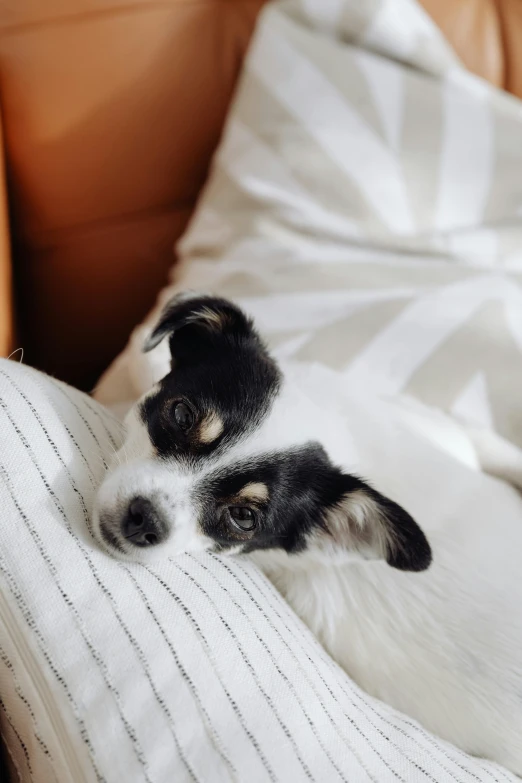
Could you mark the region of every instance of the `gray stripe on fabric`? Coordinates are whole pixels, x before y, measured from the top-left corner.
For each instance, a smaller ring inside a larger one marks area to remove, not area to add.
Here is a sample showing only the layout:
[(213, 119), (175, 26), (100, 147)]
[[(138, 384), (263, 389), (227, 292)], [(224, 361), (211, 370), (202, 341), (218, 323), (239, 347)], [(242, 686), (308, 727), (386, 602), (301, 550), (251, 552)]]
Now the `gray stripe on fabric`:
[[(383, 144), (387, 142), (386, 134), (369, 85), (365, 73), (359, 68), (359, 57), (361, 49), (352, 45), (345, 39), (341, 45), (334, 39), (326, 37), (319, 39), (314, 28), (309, 32), (305, 28), (289, 27), (285, 37), (299, 54), (308, 60), (311, 46), (313, 49), (313, 64), (335, 89), (345, 104), (356, 112), (365, 124), (369, 126), (369, 131), (378, 134)], [(367, 57), (382, 62), (382, 58), (378, 55), (363, 52)], [(251, 80), (242, 100), (249, 96), (252, 90)], [(265, 117), (273, 118), (273, 112), (269, 109)], [(334, 49), (336, 56), (331, 56)], [(248, 78), (252, 78), (251, 72)]]
[[(300, 708), (300, 709), (314, 736), (321, 749), (338, 775), (340, 779), (348, 783), (346, 778), (334, 760), (322, 741), (313, 722), (296, 690), (295, 686), (281, 669), (275, 658), (273, 653), (265, 642), (259, 635), (253, 625), (252, 628), (254, 634), (267, 653), (273, 665), (287, 684)], [(202, 563), (195, 558), (191, 557), (192, 561), (206, 572), (226, 594), (228, 599), (237, 607), (245, 619), (249, 620), (248, 615), (240, 604), (232, 596), (230, 592), (224, 584), (220, 581), (216, 575)], [(245, 592), (260, 611), (271, 626), (274, 631), (276, 630), (265, 613), (261, 609), (250, 593), (246, 589)], [(288, 645), (286, 645), (287, 649), (295, 660), (295, 656)], [(327, 714), (321, 701), (320, 703), (326, 715)], [(282, 637), (278, 634), (282, 641)]]
[(276, 721), (294, 750), (295, 756), (299, 763), (304, 773), (309, 780), (315, 780), (308, 766), (302, 757), (300, 753), (295, 740), (287, 725), (281, 717), (271, 697), (264, 688), (256, 673), (255, 669), (237, 635), (231, 626), (220, 613), (216, 604), (205, 589), (180, 565), (172, 561), (177, 570), (181, 573), (201, 592), (208, 602), (213, 608), (218, 618), (226, 629), (233, 640), (247, 667), (257, 688), (269, 706), (273, 714)]
[(274, 294), (291, 294), (315, 292), (322, 293), (344, 289), (351, 292), (358, 290), (374, 293), (382, 291), (391, 295), (396, 292), (408, 291), (421, 294), (445, 285), (470, 279), (477, 275), (473, 268), (441, 263), (432, 259), (420, 265), (414, 265), (407, 261), (402, 264), (396, 264), (351, 260), (349, 266), (322, 261), (318, 258), (312, 261), (301, 261), (298, 266), (283, 262), (278, 264), (274, 262), (264, 267), (263, 278), (255, 271), (231, 271), (223, 275), (219, 281), (214, 285), (213, 290), (224, 296), (247, 297), (268, 297)]
[(489, 110), (495, 139), (493, 167), (483, 218), (485, 224), (499, 224), (499, 228), (503, 222), (514, 218), (518, 223), (519, 219), (518, 210), (522, 200), (522, 181), (520, 175), (522, 163), (522, 145), (520, 139), (520, 101), (505, 92), (491, 91), (488, 95)]
[[(282, 170), (290, 174), (308, 196), (311, 202), (341, 219), (355, 221), (363, 233), (373, 237), (387, 237), (390, 232), (354, 178), (337, 165), (331, 154), (314, 136), (311, 129), (300, 122), (276, 95), (270, 92), (254, 72), (249, 72), (249, 90), (243, 94), (236, 112), (237, 120), (243, 123), (248, 130), (276, 159)], [(226, 185), (231, 198), (240, 203), (244, 183), (241, 178), (237, 179), (227, 163), (221, 162), (219, 187), (221, 200)], [(264, 203), (255, 205), (273, 211), (273, 219), (278, 220), (275, 203)], [(237, 221), (242, 221), (244, 215), (236, 209), (235, 216)], [(265, 117), (271, 117), (271, 124), (267, 126), (264, 121)], [(256, 214), (249, 216), (255, 225)], [(319, 231), (321, 226), (316, 225), (314, 230)], [(321, 178), (317, 177), (317, 171), (321, 171)], [(301, 226), (300, 230), (306, 230), (306, 226)], [(277, 127), (274, 133), (272, 123)], [(348, 136), (345, 144), (350, 144)], [(232, 197), (233, 187), (236, 193)]]
[[(111, 413), (105, 407), (98, 403), (94, 403), (88, 395), (84, 394), (82, 397), (82, 402), (99, 421), (104, 429), (113, 448), (117, 449), (118, 445), (114, 439), (113, 434), (107, 422), (121, 433), (123, 427), (122, 423)], [(69, 387), (65, 384), (52, 378), (46, 378), (54, 388), (60, 391), (71, 403), (79, 412), (79, 409), (73, 400), (73, 396), (70, 393)], [(46, 396), (49, 396), (47, 392)]]
[[(72, 398), (66, 394), (63, 388), (58, 384), (54, 384), (54, 388), (62, 394), (69, 403), (84, 424), (91, 437), (94, 441), (100, 452), (100, 457), (106, 470), (108, 466), (104, 456), (104, 449), (93, 429), (88, 421), (82, 413), (80, 408)], [(82, 454), (83, 459), (91, 476), (94, 478), (92, 470), (89, 464), (83, 455), (83, 451), (80, 447), (71, 432), (71, 438), (77, 448)], [(63, 418), (60, 417), (60, 421), (69, 434), (70, 431)], [(109, 433), (108, 429), (103, 424), (107, 436)]]
[(407, 71), (400, 75), (404, 80), (404, 107), (400, 147), (398, 154), (402, 171), (410, 198), (410, 205), (415, 215), (416, 233), (422, 236), (431, 234), (434, 230), (437, 199), (440, 178), (441, 158), (443, 146), (443, 95), (440, 82), (415, 71)]
[(94, 404), (88, 396), (85, 396), (84, 401), (85, 405), (89, 408), (90, 412), (94, 414), (98, 419), (105, 431), (113, 449), (117, 450), (120, 447), (114, 439), (113, 433), (107, 422), (121, 435), (123, 430), (123, 424), (117, 419), (103, 406), (99, 403)]
[(351, 361), (357, 358), (360, 353), (387, 325), (391, 323), (404, 311), (411, 301), (411, 297), (403, 296), (377, 302), (373, 301), (344, 318), (340, 317), (333, 323), (316, 328), (311, 337), (295, 352), (295, 358), (300, 361), (314, 361), (317, 356), (321, 356), (321, 362), (337, 370), (349, 366)]
[(229, 766), (234, 776), (237, 778), (237, 769), (224, 748), (223, 744), (213, 723), (201, 697), (195, 683), (181, 662), (175, 649), (169, 639), (156, 614), (152, 608), (143, 590), (129, 567), (121, 563), (120, 567), (125, 570), (141, 597), (146, 608), (168, 647), (170, 653), (182, 678), (187, 682), (194, 699), (200, 711), (211, 734), (214, 746), (224, 762)]
[[(439, 343), (409, 377), (402, 391), (431, 406), (450, 412), (456, 401), (476, 374), (481, 373), (486, 380), (489, 406), (496, 431), (517, 446), (522, 448), (522, 413), (516, 394), (508, 398), (507, 391), (522, 388), (522, 369), (520, 347), (509, 326), (505, 302), (497, 298), (491, 298), (479, 303), (471, 314)], [(478, 350), (476, 335), (487, 335), (488, 339), (482, 341)]]
[[(273, 783), (277, 783), (277, 778), (266, 756), (260, 746), (254, 735), (247, 727), (244, 716), (238, 704), (233, 698), (222, 680), (217, 674), (216, 667), (212, 666), (229, 702), (238, 718), (241, 726), (247, 737), (256, 751), (259, 758), (268, 776)], [(213, 662), (213, 657), (211, 645), (191, 612), (183, 601), (162, 578), (149, 566), (144, 566), (144, 570), (155, 579), (170, 597), (182, 610), (204, 645), (209, 661)]]

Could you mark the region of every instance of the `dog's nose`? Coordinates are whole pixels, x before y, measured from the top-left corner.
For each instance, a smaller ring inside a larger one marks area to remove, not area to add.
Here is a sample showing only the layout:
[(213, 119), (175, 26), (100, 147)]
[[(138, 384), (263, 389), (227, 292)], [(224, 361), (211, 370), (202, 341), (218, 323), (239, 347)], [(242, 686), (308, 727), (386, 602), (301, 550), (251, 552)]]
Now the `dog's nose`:
[(165, 538), (165, 531), (161, 521), (161, 517), (154, 505), (149, 499), (138, 496), (131, 500), (121, 524), (122, 535), (131, 543), (139, 547), (143, 547), (152, 546), (160, 543)]

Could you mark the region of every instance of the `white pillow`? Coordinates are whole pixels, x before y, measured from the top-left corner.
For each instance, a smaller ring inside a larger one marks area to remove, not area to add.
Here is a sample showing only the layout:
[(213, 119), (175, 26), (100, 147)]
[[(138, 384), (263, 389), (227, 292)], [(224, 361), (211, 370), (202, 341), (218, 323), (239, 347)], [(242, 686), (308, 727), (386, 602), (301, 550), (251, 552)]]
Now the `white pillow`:
[[(465, 71), (431, 20), (414, 0), (289, 0), (268, 5), (262, 13), (206, 191), (188, 232), (180, 245), (181, 265), (173, 271), (173, 287), (162, 292), (161, 303), (179, 288), (207, 289), (238, 300), (254, 317), (277, 354), (322, 362), (343, 373), (350, 382), (389, 395), (403, 393), (479, 425), (493, 428), (522, 448), (522, 176), (522, 103)], [(129, 346), (99, 385), (98, 398), (111, 404), (138, 396), (165, 370), (164, 345), (149, 359), (141, 355), (144, 330), (136, 331)]]
[(152, 567), (116, 562), (97, 548), (89, 533), (91, 504), (107, 460), (120, 440), (120, 426), (102, 407), (84, 395), (33, 370), (2, 359), (0, 371), (0, 724), (15, 780), (37, 783), (142, 783), (245, 781), (423, 781), (503, 781), (515, 779), (496, 765), (470, 757), (425, 732), (416, 723), (364, 694), (332, 661), (263, 576), (248, 561), (185, 556)]

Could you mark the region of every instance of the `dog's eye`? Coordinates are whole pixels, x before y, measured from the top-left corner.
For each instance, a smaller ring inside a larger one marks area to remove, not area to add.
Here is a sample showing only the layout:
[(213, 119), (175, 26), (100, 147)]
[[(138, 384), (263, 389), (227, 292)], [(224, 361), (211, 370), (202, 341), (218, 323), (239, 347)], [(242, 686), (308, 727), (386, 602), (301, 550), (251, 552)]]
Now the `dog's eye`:
[(175, 421), (180, 429), (186, 432), (193, 426), (195, 417), (193, 412), (185, 402), (178, 402), (174, 405), (173, 412)]
[(242, 506), (232, 506), (227, 509), (233, 525), (244, 532), (249, 532), (255, 529), (257, 522), (256, 516), (254, 512), (251, 508)]

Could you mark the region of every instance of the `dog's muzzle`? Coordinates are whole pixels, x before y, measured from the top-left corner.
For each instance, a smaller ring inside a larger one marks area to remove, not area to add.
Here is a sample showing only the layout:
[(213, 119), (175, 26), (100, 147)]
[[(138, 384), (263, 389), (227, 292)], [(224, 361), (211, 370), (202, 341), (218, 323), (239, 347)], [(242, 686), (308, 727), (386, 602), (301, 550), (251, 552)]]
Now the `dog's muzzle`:
[(162, 521), (152, 502), (148, 499), (140, 496), (138, 496), (130, 501), (121, 523), (121, 531), (122, 535), (128, 542), (140, 547), (152, 546), (160, 543), (163, 537), (163, 528)]
[(141, 496), (136, 496), (129, 501), (119, 519), (115, 519), (113, 514), (108, 517), (101, 514), (100, 527), (102, 536), (108, 543), (119, 549), (124, 542), (140, 548), (150, 547), (160, 544), (167, 538), (168, 530), (166, 522), (151, 499)]

